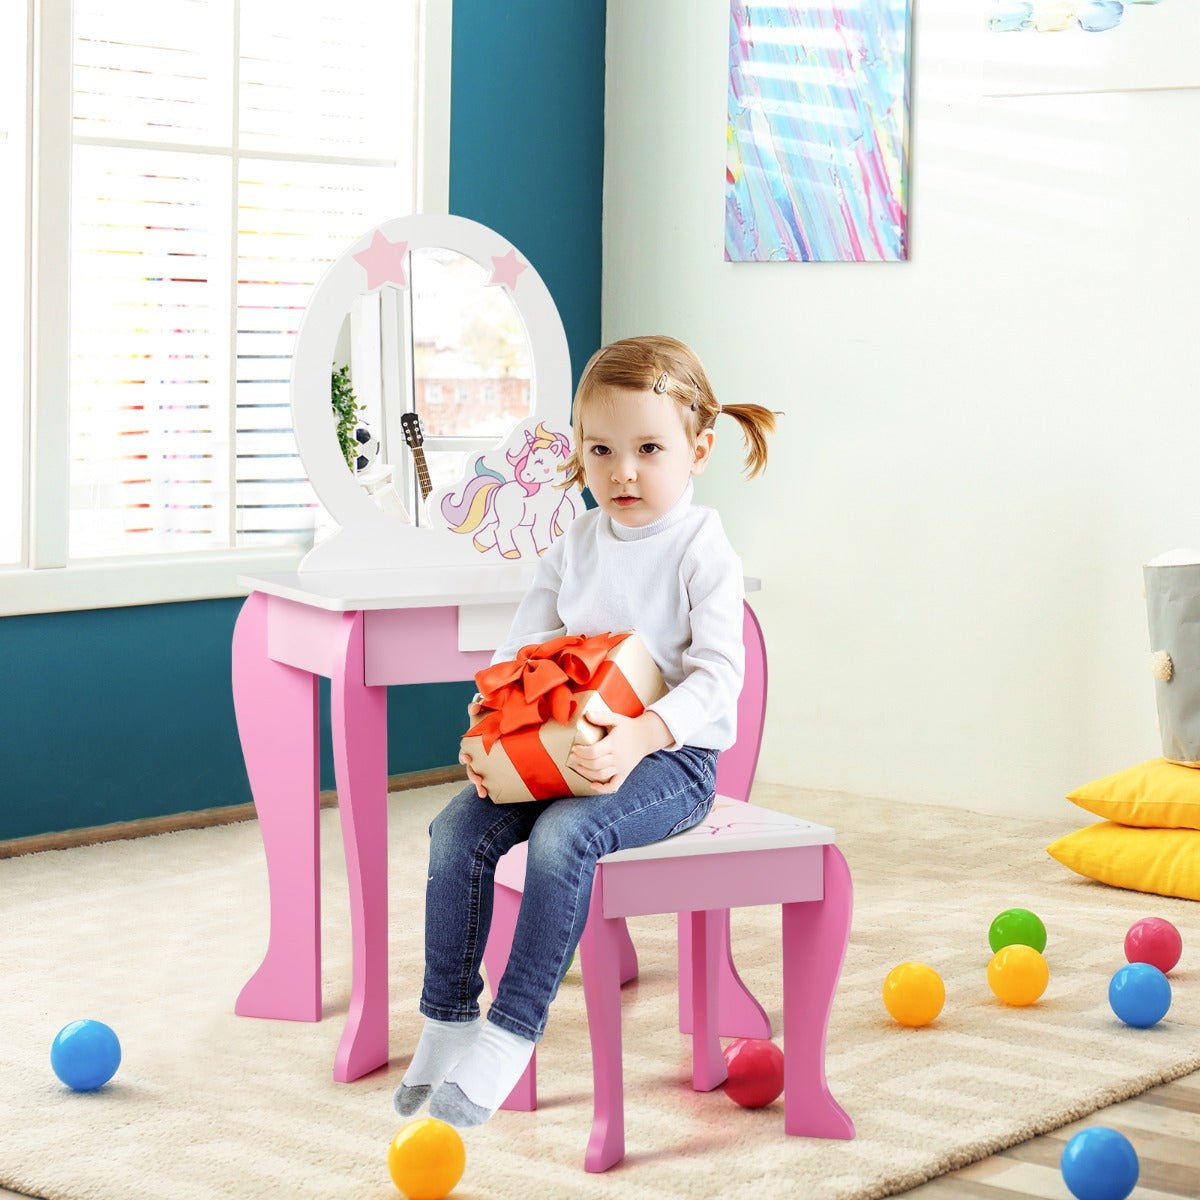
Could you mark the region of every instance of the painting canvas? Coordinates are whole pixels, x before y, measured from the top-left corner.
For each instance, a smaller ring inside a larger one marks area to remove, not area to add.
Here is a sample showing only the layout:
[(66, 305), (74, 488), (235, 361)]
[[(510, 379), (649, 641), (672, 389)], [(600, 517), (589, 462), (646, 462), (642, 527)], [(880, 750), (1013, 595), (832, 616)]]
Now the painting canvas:
[(1195, 0), (977, 0), (975, 19), (984, 95), (1011, 96), (1186, 88), (1200, 85), (1200, 4)]
[(907, 213), (909, 101), (910, 0), (817, 0), (789, 5), (730, 0), (725, 259), (729, 261), (897, 261), (908, 258)]

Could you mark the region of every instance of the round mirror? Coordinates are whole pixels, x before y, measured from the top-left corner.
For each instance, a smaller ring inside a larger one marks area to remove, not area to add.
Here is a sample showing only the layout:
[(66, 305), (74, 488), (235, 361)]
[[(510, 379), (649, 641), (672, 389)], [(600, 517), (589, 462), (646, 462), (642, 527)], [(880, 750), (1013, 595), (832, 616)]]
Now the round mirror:
[[(386, 221), (352, 244), (330, 268), (314, 292), (297, 336), (292, 379), (292, 415), (300, 456), (316, 492), (338, 528), (312, 548), (300, 570), (446, 565), (480, 561), (480, 545), (428, 509), (430, 493), (451, 490), (523, 423), (555, 432), (555, 446), (570, 435), (570, 367), (565, 335), (554, 302), (533, 267), (496, 232), (462, 217), (417, 215)], [(577, 500), (561, 507), (558, 526), (583, 506)]]

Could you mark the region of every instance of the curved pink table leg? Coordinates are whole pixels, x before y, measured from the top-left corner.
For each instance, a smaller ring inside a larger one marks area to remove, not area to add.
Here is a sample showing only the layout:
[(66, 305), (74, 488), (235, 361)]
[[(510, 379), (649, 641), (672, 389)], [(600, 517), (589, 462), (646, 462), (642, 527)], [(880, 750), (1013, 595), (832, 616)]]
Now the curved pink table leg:
[(267, 655), (267, 596), (254, 591), (246, 599), (236, 623), (232, 647), (232, 687), (238, 730), (266, 854), (270, 902), (269, 940), (263, 962), (242, 989), (234, 1007), (237, 1015), (308, 1021), (321, 1020), (318, 788), (317, 679), (311, 672), (272, 661)]
[(342, 1083), (354, 1080), (388, 1063), (387, 743), (386, 733), (387, 687), (365, 684), (363, 640), (364, 617), (362, 611), (345, 614), (336, 636), (331, 684), (331, 716), (335, 770), (349, 887), (353, 961), (351, 998), (346, 1025), (335, 1057), (334, 1079)]
[(593, 1123), (585, 1156), (585, 1171), (603, 1172), (622, 1159), (625, 1151), (624, 1137), (620, 976), (621, 960), (619, 918), (605, 918), (603, 914), (603, 868), (598, 868), (595, 875), (587, 923), (580, 943), (581, 967), (593, 1063), (594, 1103)]
[(783, 904), (783, 977), (785, 1089), (785, 1128), (786, 1134), (847, 1140), (855, 1137), (854, 1123), (831, 1095), (825, 1078), (825, 1046), (828, 1023), (849, 937), (854, 893), (849, 869), (841, 852), (833, 845), (824, 846), (824, 900)]
[[(484, 965), (491, 994), (494, 998), (508, 961), (515, 932), (521, 900), (521, 893), (502, 884), (496, 884), (493, 893), (493, 912), (484, 954)], [(537, 1107), (536, 1078), (536, 1046), (529, 1065), (508, 1096), (499, 1107), (512, 1111), (534, 1111)]]

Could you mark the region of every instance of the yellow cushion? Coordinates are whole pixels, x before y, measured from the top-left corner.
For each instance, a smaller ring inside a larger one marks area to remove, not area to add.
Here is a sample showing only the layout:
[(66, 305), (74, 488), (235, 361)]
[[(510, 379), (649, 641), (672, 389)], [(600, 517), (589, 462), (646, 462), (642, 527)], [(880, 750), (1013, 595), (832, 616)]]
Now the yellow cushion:
[(1200, 831), (1189, 829), (1134, 828), (1113, 822), (1103, 821), (1073, 832), (1047, 846), (1047, 852), (1068, 868), (1086, 877), (1114, 886), (1166, 896), (1200, 900)]
[(1067, 799), (1089, 812), (1123, 824), (1145, 828), (1171, 828), (1200, 829), (1200, 769), (1178, 765), (1158, 758), (1093, 781), (1067, 794)]

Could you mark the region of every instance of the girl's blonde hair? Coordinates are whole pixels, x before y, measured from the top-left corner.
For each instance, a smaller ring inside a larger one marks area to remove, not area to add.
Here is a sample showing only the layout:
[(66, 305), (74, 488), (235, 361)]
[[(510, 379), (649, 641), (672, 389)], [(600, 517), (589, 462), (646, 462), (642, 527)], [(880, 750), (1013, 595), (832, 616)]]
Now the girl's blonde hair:
[(563, 468), (567, 482), (585, 487), (582, 456), (584, 411), (598, 390), (607, 387), (638, 391), (653, 390), (676, 401), (683, 426), (690, 439), (713, 427), (718, 414), (725, 412), (741, 425), (746, 448), (747, 476), (751, 478), (765, 467), (767, 458), (766, 434), (774, 431), (776, 413), (760, 405), (749, 403), (722, 406), (716, 399), (700, 359), (686, 344), (668, 336), (649, 335), (619, 340), (596, 351), (585, 367), (574, 398), (573, 417), (574, 450)]

